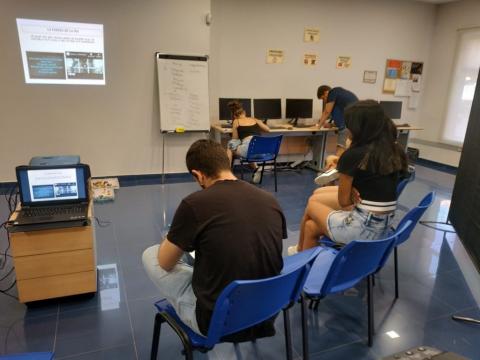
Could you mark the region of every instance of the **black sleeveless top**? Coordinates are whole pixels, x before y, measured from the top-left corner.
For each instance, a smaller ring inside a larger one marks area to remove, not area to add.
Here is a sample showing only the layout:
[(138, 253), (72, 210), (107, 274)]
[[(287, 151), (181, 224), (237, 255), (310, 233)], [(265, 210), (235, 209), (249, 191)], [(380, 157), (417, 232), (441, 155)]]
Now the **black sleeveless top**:
[(261, 130), (260, 126), (256, 123), (254, 125), (246, 126), (240, 126), (240, 124), (237, 128), (238, 135), (240, 140), (242, 140), (248, 136), (259, 135), (261, 134)]

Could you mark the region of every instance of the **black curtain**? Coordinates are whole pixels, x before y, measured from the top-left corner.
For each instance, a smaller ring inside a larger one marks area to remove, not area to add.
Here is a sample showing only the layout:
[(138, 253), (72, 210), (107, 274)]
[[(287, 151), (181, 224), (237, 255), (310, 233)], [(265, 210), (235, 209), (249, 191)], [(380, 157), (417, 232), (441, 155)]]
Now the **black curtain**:
[(468, 124), (459, 166), (453, 191), (449, 214), (449, 219), (470, 255), (478, 270), (480, 271), (480, 73), (477, 80), (477, 84)]

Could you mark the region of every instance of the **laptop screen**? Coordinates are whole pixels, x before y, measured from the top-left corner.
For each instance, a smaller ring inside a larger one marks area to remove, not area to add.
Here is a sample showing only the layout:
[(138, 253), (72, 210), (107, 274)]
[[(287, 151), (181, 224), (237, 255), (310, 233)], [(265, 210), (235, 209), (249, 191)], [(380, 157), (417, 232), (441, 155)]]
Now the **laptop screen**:
[(17, 175), (22, 203), (24, 206), (33, 205), (43, 205), (73, 202), (86, 202), (88, 197), (86, 182), (85, 166), (61, 167), (29, 167), (23, 166), (17, 168)]

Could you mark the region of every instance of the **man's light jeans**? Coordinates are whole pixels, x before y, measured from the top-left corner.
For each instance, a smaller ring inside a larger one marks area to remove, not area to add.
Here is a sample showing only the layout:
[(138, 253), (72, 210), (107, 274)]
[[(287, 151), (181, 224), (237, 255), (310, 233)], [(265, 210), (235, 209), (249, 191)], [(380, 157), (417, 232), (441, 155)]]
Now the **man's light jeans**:
[(144, 267), (149, 277), (155, 284), (162, 294), (174, 308), (182, 321), (193, 330), (201, 335), (197, 322), (195, 313), (196, 303), (196, 297), (193, 291), (192, 284), (193, 267), (182, 261), (178, 262), (171, 271), (165, 271), (158, 263), (158, 257), (157, 257), (159, 245), (155, 245), (146, 249), (143, 254), (142, 259)]

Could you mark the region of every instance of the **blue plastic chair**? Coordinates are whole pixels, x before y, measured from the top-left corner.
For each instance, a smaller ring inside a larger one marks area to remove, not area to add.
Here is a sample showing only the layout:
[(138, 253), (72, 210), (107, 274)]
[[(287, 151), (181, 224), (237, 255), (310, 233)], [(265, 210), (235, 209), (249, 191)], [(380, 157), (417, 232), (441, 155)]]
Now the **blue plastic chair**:
[(264, 170), (266, 163), (273, 163), (275, 188), (275, 192), (277, 192), (277, 177), (276, 158), (277, 158), (283, 136), (253, 136), (250, 142), (246, 157), (239, 157), (241, 173), (241, 177), (243, 180), (243, 163), (261, 163), (261, 171), (260, 184), (263, 178)]
[(36, 352), (34, 353), (26, 353), (7, 355), (0, 356), (0, 360), (53, 360), (54, 358), (54, 353), (52, 352)]
[(327, 248), (318, 255), (313, 265), (304, 287), (304, 292), (307, 297), (311, 299), (310, 308), (317, 310), (320, 300), (328, 295), (340, 292), (351, 288), (364, 279), (367, 278), (367, 300), (368, 322), (368, 346), (372, 346), (374, 322), (372, 286), (372, 275), (377, 271), (385, 253), (390, 252), (392, 247), (395, 245), (397, 237), (401, 235), (406, 229), (409, 223), (400, 226), (400, 230), (387, 238), (379, 240), (355, 240), (349, 243), (339, 251), (331, 248)]
[[(398, 224), (397, 229), (399, 229), (410, 220), (411, 223), (407, 230), (402, 233), (397, 239), (394, 248), (393, 246), (394, 258), (394, 265), (395, 287), (395, 298), (397, 299), (399, 296), (398, 271), (398, 246), (407, 241), (418, 222), (428, 208), (433, 203), (435, 196), (435, 192), (430, 192), (419, 202), (418, 206), (410, 210), (402, 219)], [(388, 257), (383, 260), (382, 267), (388, 258)]]
[(193, 331), (180, 320), (173, 307), (164, 299), (154, 304), (158, 311), (156, 315), (152, 342), (151, 359), (157, 358), (161, 326), (163, 322), (167, 322), (182, 340), (186, 360), (193, 359), (193, 350), (198, 350), (205, 353), (210, 350), (226, 336), (251, 327), (271, 318), (283, 310), (284, 316), (285, 335), (287, 354), (287, 359), (292, 359), (292, 353), (290, 329), (288, 310), (299, 299), (303, 304), (302, 290), (312, 264), (321, 249), (316, 248), (306, 254), (302, 254), (292, 259), (285, 260), (287, 264), (278, 276), (256, 280), (240, 280), (231, 282), (221, 293), (217, 299), (213, 312), (207, 336), (203, 336)]

